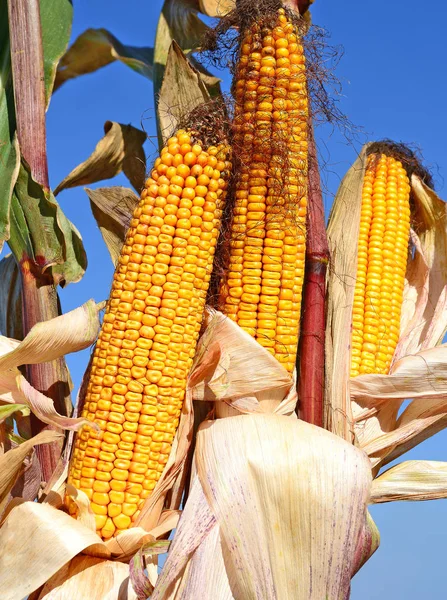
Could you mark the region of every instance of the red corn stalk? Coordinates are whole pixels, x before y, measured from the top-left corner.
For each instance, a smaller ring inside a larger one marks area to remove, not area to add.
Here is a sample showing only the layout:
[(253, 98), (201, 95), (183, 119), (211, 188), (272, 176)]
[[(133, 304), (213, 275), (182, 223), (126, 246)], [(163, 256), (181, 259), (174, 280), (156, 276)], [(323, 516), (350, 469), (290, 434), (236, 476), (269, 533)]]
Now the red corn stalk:
[[(44, 60), (42, 43), (39, 0), (8, 0), (9, 28), (17, 130), (17, 134), (22, 158), (28, 163), (33, 178), (45, 191), (49, 191), (48, 167), (46, 149)], [(22, 285), (22, 296), (24, 336), (37, 323), (58, 316), (59, 312), (56, 290), (51, 275), (43, 273), (41, 266), (31, 257), (23, 256), (19, 263)], [(54, 400), (56, 409), (62, 414), (66, 415), (67, 377), (63, 361), (27, 366), (27, 378), (33, 386)], [(36, 453), (40, 461), (43, 479), (48, 481), (60, 457), (61, 443), (37, 445)], [(51, 428), (32, 416), (31, 421), (32, 434), (35, 435), (44, 429)]]
[[(22, 312), (23, 326), (25, 336), (36, 323), (51, 319), (59, 315), (57, 293), (51, 277), (43, 275), (34, 268), (30, 268), (31, 262), (24, 259), (20, 264), (20, 268), (22, 287)], [(53, 399), (57, 412), (68, 416), (69, 408), (65, 403), (65, 399), (70, 397), (70, 392), (67, 380), (66, 364), (62, 358), (54, 361), (26, 366), (26, 373), (28, 381), (38, 390)], [(48, 482), (58, 463), (61, 453), (63, 440), (47, 444), (43, 444), (35, 447), (35, 451), (41, 465), (42, 475), (44, 481)], [(31, 413), (31, 431), (33, 436), (45, 429), (57, 429), (40, 421), (35, 415)]]
[(317, 153), (311, 117), (309, 119), (309, 140), (308, 215), (305, 278), (303, 293), (303, 313), (300, 337), (300, 369), (298, 385), (299, 402), (298, 407), (299, 418), (309, 423), (323, 427), (324, 379), (325, 335), (325, 312), (326, 272), (329, 259), (329, 251), (326, 233), (323, 203)]
[(10, 31), (11, 59), (13, 77), (17, 127), (17, 131), (21, 154), (30, 167), (33, 179), (45, 189), (49, 188), (48, 170), (46, 150), (45, 103), (44, 65), (39, 4), (39, 0), (8, 0), (9, 25)]

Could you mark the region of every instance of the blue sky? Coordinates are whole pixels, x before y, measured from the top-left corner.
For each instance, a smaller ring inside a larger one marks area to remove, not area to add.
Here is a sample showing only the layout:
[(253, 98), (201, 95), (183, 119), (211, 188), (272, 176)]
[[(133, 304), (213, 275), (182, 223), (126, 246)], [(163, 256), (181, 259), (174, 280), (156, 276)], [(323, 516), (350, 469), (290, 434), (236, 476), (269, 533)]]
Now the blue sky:
[[(326, 208), (329, 209), (340, 180), (352, 162), (364, 141), (386, 137), (400, 141), (416, 143), (423, 151), (428, 165), (434, 168), (437, 190), (447, 198), (447, 165), (445, 103), (447, 87), (443, 66), (447, 61), (447, 47), (444, 42), (447, 11), (442, 0), (435, 0), (424, 11), (416, 0), (395, 0), (386, 4), (346, 0), (342, 3), (326, 0), (316, 0), (313, 11), (314, 22), (331, 32), (331, 43), (344, 45), (344, 54), (336, 72), (344, 87), (339, 106), (355, 125), (363, 127), (358, 143), (351, 144), (338, 132), (324, 126), (317, 131), (322, 155), (326, 165), (323, 175), (326, 191)], [(372, 514), (381, 532), (382, 546), (353, 582), (352, 600), (440, 600), (446, 597), (443, 570), (447, 545), (447, 502), (438, 501), (423, 503), (399, 503), (373, 507)], [(102, 135), (104, 121), (111, 120), (144, 127), (150, 137), (154, 135), (154, 103), (151, 83), (117, 62), (94, 74), (66, 83), (53, 97), (48, 114), (48, 145), (50, 177), (53, 188), (77, 165), (89, 155)], [(88, 27), (107, 28), (124, 44), (152, 46), (161, 0), (93, 0), (81, 2), (74, 0), (73, 39)], [(99, 301), (108, 296), (113, 270), (108, 254), (90, 212), (88, 198), (81, 187), (61, 192), (58, 198), (66, 214), (82, 232), (89, 260), (89, 266), (83, 281), (60, 292), (63, 308), (66, 312), (92, 297)], [(411, 452), (407, 457), (434, 460), (447, 460), (447, 433), (442, 433)], [(87, 351), (68, 358), (74, 382), (78, 385), (88, 358)], [(127, 179), (119, 175), (114, 181), (95, 185), (128, 185)], [(152, 154), (153, 146), (148, 142), (147, 153)]]

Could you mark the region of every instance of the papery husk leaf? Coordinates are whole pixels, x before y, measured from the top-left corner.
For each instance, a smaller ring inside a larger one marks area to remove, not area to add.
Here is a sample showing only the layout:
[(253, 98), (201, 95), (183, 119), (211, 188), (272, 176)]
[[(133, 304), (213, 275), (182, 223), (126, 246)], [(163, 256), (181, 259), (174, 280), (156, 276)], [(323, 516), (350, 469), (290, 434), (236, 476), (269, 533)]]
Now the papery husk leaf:
[(73, 418), (62, 415), (56, 411), (53, 400), (32, 387), (29, 383), (22, 375), (17, 376), (17, 383), (19, 390), (23, 395), (26, 400), (29, 407), (34, 414), (43, 422), (61, 429), (78, 431), (84, 426), (90, 427), (99, 431), (99, 426), (83, 417)]
[(417, 354), (406, 356), (393, 364), (388, 375), (373, 374), (367, 375), (361, 375), (352, 379), (350, 383), (351, 398), (362, 406), (367, 408), (376, 407), (394, 400), (403, 400), (407, 398), (437, 398), (447, 395), (447, 344), (441, 346), (422, 351)]
[(132, 190), (122, 187), (99, 188), (94, 190), (86, 188), (85, 190), (89, 198), (92, 211), (114, 265), (117, 264), (128, 227), (134, 210), (139, 201), (139, 199)]
[(17, 263), (13, 255), (9, 254), (0, 260), (0, 331), (2, 335), (19, 340), (23, 339), (22, 308), (20, 275)]
[[(417, 321), (413, 326), (401, 328), (401, 338), (395, 354), (396, 360), (405, 355), (413, 354), (441, 343), (447, 328), (447, 206), (418, 176), (413, 175), (411, 180), (412, 194), (414, 201), (413, 217), (414, 227), (420, 241), (421, 251), (429, 271), (425, 289), (418, 288), (418, 293), (422, 296), (420, 302), (421, 306)], [(404, 294), (403, 316), (406, 320), (412, 312)], [(412, 310), (416, 312), (418, 307)]]
[[(62, 511), (54, 508), (48, 503), (25, 502), (12, 507), (0, 531), (0, 545), (8, 558), (0, 562), (0, 581), (4, 583), (9, 595), (4, 596), (5, 600), (17, 600), (36, 590), (56, 573), (56, 581), (63, 581), (67, 576), (64, 565), (81, 552), (86, 555), (104, 560), (112, 558), (117, 561), (126, 562), (146, 543), (155, 541), (155, 535), (163, 535), (166, 529), (176, 525), (176, 519), (171, 520), (175, 515), (169, 513), (162, 521), (161, 525), (151, 532), (138, 527), (134, 527), (105, 542), (91, 529)], [(92, 587), (90, 598), (102, 598), (100, 594), (102, 582), (98, 581)], [(126, 564), (126, 577), (130, 570)], [(25, 567), (27, 576), (22, 578)], [(118, 596), (111, 596), (115, 600)]]
[(62, 190), (82, 185), (86, 185), (114, 177), (122, 171), (139, 193), (144, 185), (146, 166), (146, 161), (143, 146), (146, 140), (146, 133), (130, 125), (125, 125), (107, 120), (104, 126), (104, 136), (98, 143), (95, 149), (88, 159), (76, 167), (56, 188), (54, 192), (56, 196)]
[(385, 464), (396, 458), (422, 441), (430, 437), (447, 426), (447, 396), (436, 398), (419, 398), (411, 402), (401, 415), (392, 429), (374, 437), (370, 435), (368, 440), (363, 449), (369, 454), (374, 465)]
[(154, 587), (149, 578), (145, 573), (146, 567), (143, 556), (141, 554), (141, 550), (134, 555), (129, 564), (130, 582), (131, 580), (132, 587), (137, 596), (138, 600), (146, 600), (152, 594)]
[[(210, 533), (217, 525), (216, 519), (211, 512), (198, 477), (194, 477), (188, 499), (185, 506), (165, 564), (159, 577), (151, 600), (170, 600), (177, 597), (175, 591), (180, 583), (185, 569), (195, 553)], [(220, 596), (215, 599), (220, 600)]]
[(404, 293), (401, 313), (400, 330), (400, 338), (393, 360), (400, 356), (405, 356), (406, 350), (412, 338), (416, 339), (420, 328), (428, 297), (428, 288), (430, 269), (423, 251), (420, 238), (413, 229), (410, 229), (410, 243), (413, 249), (414, 254), (408, 262), (405, 276)]
[(41, 489), (42, 475), (39, 461), (35, 452), (31, 452), (29, 456), (26, 457), (23, 464), (24, 466), (24, 470), (19, 476), (10, 492), (10, 496), (15, 498), (19, 497), (25, 501), (31, 501), (36, 499)]
[[(207, 315), (207, 327), (199, 341), (196, 352), (195, 364), (190, 375), (190, 384), (192, 388), (194, 400), (211, 401), (230, 401), (236, 405), (238, 400), (247, 400), (246, 405), (240, 407), (248, 412), (263, 411), (259, 406), (258, 394), (272, 395), (278, 390), (282, 400), (293, 386), (293, 379), (277, 360), (236, 324), (220, 312), (209, 309)], [(289, 414), (293, 413), (295, 405), (290, 405)], [(275, 407), (281, 402), (275, 401)], [(251, 359), (247, 363), (247, 355)], [(249, 376), (246, 375), (249, 367)]]
[(395, 501), (421, 501), (447, 498), (447, 462), (417, 460), (404, 462), (386, 471), (373, 481), (371, 492), (371, 503), (379, 503)]
[(129, 564), (130, 580), (139, 600), (145, 600), (152, 594), (158, 575), (157, 563), (158, 564), (157, 556), (167, 552), (171, 542), (167, 540), (161, 540), (147, 543), (133, 556)]
[(74, 42), (62, 58), (58, 66), (54, 89), (57, 90), (64, 82), (82, 75), (92, 73), (101, 68), (118, 60), (124, 63), (138, 73), (149, 79), (152, 79), (154, 53), (153, 48), (128, 46), (123, 44), (106, 29), (86, 29)]
[(66, 493), (73, 501), (77, 507), (77, 520), (89, 529), (96, 533), (96, 526), (94, 514), (90, 507), (90, 502), (88, 497), (83, 491), (76, 488), (70, 484), (66, 484)]
[(19, 365), (36, 364), (57, 359), (68, 353), (78, 351), (91, 345), (96, 339), (99, 326), (99, 318), (98, 314), (101, 307), (91, 300), (82, 306), (70, 312), (50, 320), (36, 324), (22, 342), (0, 336), (0, 401), (18, 404), (25, 404), (44, 422), (65, 429), (78, 429), (88, 422), (84, 419), (73, 419), (60, 414), (56, 411), (53, 400), (34, 389), (18, 370)]
[[(219, 522), (223, 554), (231, 589), (235, 597), (252, 598), (290, 598), (306, 600), (328, 598), (345, 598), (348, 594), (353, 567), (353, 557), (366, 516), (366, 505), (370, 492), (371, 476), (369, 463), (362, 452), (323, 430), (300, 421), (271, 415), (253, 416), (219, 420), (199, 430), (196, 453), (197, 472), (212, 511)], [(320, 523), (317, 531), (313, 523)], [(315, 566), (315, 556), (320, 558)]]
[[(248, 415), (204, 423), (198, 432), (195, 458), (198, 475), (211, 513), (219, 524), (223, 561), (233, 598), (293, 599), (298, 600), (344, 599), (349, 596), (350, 581), (355, 565), (355, 556), (361, 533), (366, 521), (366, 509), (371, 483), (370, 465), (364, 453), (330, 433), (301, 421), (274, 415)], [(193, 534), (198, 520), (182, 518), (178, 532), (184, 523), (186, 540), (189, 529), (190, 542), (185, 546), (186, 564), (199, 539)], [(162, 589), (152, 599), (177, 598), (176, 594), (163, 597)], [(163, 571), (158, 582), (163, 582)]]
[[(20, 404), (27, 402), (23, 395), (19, 390), (16, 383), (18, 372), (14, 369), (0, 371), (0, 402)], [(3, 336), (0, 336), (0, 356), (7, 354), (16, 349), (20, 342), (16, 340), (12, 340)]]
[(219, 526), (216, 524), (194, 553), (190, 561), (188, 562), (175, 594), (175, 598), (185, 600), (201, 597), (208, 598), (215, 598), (219, 600), (234, 600), (231, 590), (226, 571), (222, 552)]
[(355, 575), (376, 551), (380, 544), (380, 533), (369, 511), (367, 511), (367, 517), (365, 525), (362, 530), (358, 545), (356, 551), (356, 557), (352, 576)]
[[(136, 526), (124, 531), (117, 536), (109, 539), (104, 544), (111, 555), (122, 560), (128, 561), (143, 544), (155, 540), (151, 533), (140, 527)], [(96, 551), (91, 554), (96, 556)]]
[(177, 42), (173, 40), (169, 48), (164, 75), (160, 91), (158, 106), (158, 120), (160, 129), (165, 142), (177, 128), (181, 119), (199, 105), (209, 101), (211, 97), (198, 71), (186, 57)]
[(365, 146), (357, 160), (345, 176), (335, 198), (330, 215), (327, 234), (331, 259), (328, 271), (327, 288), (327, 312), (325, 358), (325, 428), (349, 441), (353, 441), (353, 428), (351, 406), (349, 395), (350, 355), (350, 346), (352, 311), (354, 292), (354, 283), (356, 278), (358, 241), (360, 224), (361, 196), (366, 165), (367, 146)]
[[(443, 398), (447, 381), (444, 365), (446, 347), (433, 348), (442, 342), (447, 325), (447, 221), (446, 204), (414, 174), (411, 180), (414, 205), (412, 217), (414, 230), (411, 235), (414, 252), (410, 254), (407, 267), (401, 322), (401, 335), (388, 376), (359, 376), (350, 381), (353, 414), (356, 420), (355, 432), (357, 441), (373, 457), (373, 464), (378, 465), (398, 445), (414, 440), (409, 447), (416, 445), (416, 436), (420, 436), (421, 441), (431, 434), (423, 435), (423, 427), (428, 426), (435, 432), (442, 417), (439, 401), (425, 408), (419, 403), (417, 410), (428, 416), (421, 419), (416, 413), (414, 425), (407, 421), (397, 424), (397, 417), (402, 401), (408, 398), (424, 398), (424, 404), (431, 398)], [(431, 418), (433, 406), (437, 412), (437, 418)], [(373, 409), (368, 418), (368, 409)]]
[(30, 453), (35, 445), (53, 442), (63, 437), (60, 433), (53, 431), (44, 431), (29, 440), (25, 441), (17, 447), (6, 452), (0, 456), (0, 515), (5, 507), (5, 501), (8, 497), (8, 494), (13, 487), (16, 480), (22, 470), (25, 457)]
[(91, 345), (96, 339), (99, 328), (99, 311), (102, 307), (96, 304), (92, 299), (80, 307), (53, 319), (35, 325), (22, 342), (14, 344), (15, 348), (9, 352), (0, 356), (0, 372), (12, 369), (25, 364), (34, 364), (54, 360), (69, 353), (84, 349)]
[(26, 502), (12, 509), (0, 530), (0, 545), (3, 559), (0, 563), (0, 580), (3, 586), (2, 593), (4, 600), (15, 600), (22, 599), (42, 585), (70, 560), (85, 548), (99, 544), (104, 547), (103, 555), (106, 559), (109, 555), (102, 541), (96, 533), (90, 530), (65, 513), (46, 504), (40, 504), (33, 502)]
[[(418, 423), (414, 429), (410, 424), (411, 435), (406, 436), (395, 447), (379, 462), (382, 467), (392, 462), (419, 444), (433, 436), (447, 427), (447, 412), (444, 406), (438, 408), (439, 414), (435, 410), (433, 415), (429, 416), (423, 423)], [(420, 404), (421, 412), (425, 414), (425, 407), (423, 405), (424, 400), (418, 399), (414, 404)], [(427, 408), (427, 413), (431, 410)], [(400, 425), (400, 419), (397, 424)], [(416, 405), (412, 408), (416, 409)]]
[(86, 556), (76, 556), (47, 582), (38, 596), (37, 600), (72, 600), (76, 599), (101, 600), (137, 600), (137, 596), (129, 583), (129, 570), (128, 565), (120, 562), (114, 562)]

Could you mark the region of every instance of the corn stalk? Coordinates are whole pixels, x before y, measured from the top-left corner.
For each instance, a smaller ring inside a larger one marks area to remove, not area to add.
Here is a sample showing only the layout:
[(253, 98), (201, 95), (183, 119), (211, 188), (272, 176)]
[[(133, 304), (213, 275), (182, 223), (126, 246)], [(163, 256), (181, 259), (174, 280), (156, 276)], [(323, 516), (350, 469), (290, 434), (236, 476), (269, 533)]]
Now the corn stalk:
[(300, 347), (299, 376), (299, 417), (305, 421), (323, 427), (324, 383), (325, 321), (326, 272), (329, 259), (329, 251), (326, 233), (323, 200), (318, 163), (317, 149), (311, 119), (309, 119), (309, 207), (307, 229), (306, 262)]
[[(11, 65), (13, 80), (16, 127), (21, 164), (11, 202), (11, 237), (9, 243), (19, 266), (22, 288), (23, 334), (27, 334), (35, 324), (55, 317), (60, 314), (54, 274), (51, 267), (55, 262), (47, 245), (48, 237), (44, 228), (39, 230), (39, 218), (33, 211), (39, 211), (40, 201), (44, 199), (51, 204), (52, 200), (49, 186), (46, 141), (45, 112), (54, 74), (46, 70), (41, 28), (41, 8), (39, 0), (10, 0), (8, 4), (11, 57)], [(53, 399), (57, 411), (63, 415), (68, 415), (71, 409), (68, 375), (64, 359), (27, 367), (27, 376), (33, 386)], [(40, 445), (36, 450), (41, 465), (43, 478), (48, 482), (60, 457), (61, 445), (60, 439), (57, 443)], [(53, 428), (31, 415), (31, 430), (34, 435), (45, 429)], [(65, 48), (66, 38), (64, 34), (50, 51), (60, 53)], [(59, 44), (63, 44), (63, 48), (59, 49)]]

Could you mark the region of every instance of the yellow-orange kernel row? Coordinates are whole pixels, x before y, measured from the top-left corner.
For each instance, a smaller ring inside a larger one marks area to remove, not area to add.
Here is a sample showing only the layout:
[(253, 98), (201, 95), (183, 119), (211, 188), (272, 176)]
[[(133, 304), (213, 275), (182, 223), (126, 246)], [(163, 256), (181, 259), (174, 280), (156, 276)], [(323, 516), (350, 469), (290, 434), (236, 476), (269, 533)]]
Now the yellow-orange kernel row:
[(401, 311), (409, 247), (410, 221), (410, 187), (408, 175), (401, 162), (390, 156), (371, 154), (368, 158), (367, 167), (363, 185), (358, 252), (358, 264), (353, 307), (351, 377), (367, 373), (388, 373), (399, 338)]
[(307, 151), (308, 105), (304, 54), (297, 29), (289, 20), (284, 10), (280, 9), (276, 17), (276, 26), (270, 27), (265, 23), (254, 23), (243, 37), (234, 86), (235, 104), (234, 135), (235, 147), (239, 154), (240, 166), (236, 180), (236, 197), (231, 239), (231, 253), (228, 273), (221, 290), (225, 313), (236, 322), (279, 360), (291, 373), (294, 369), (297, 350), (305, 254), (305, 232), (307, 197)]
[[(224, 146), (205, 149), (193, 140), (192, 133), (181, 130), (167, 142), (155, 164), (133, 215), (115, 274), (103, 324), (96, 347), (82, 415), (100, 426), (100, 433), (85, 427), (77, 434), (68, 481), (88, 495), (95, 515), (98, 534), (107, 539), (130, 527), (138, 516), (145, 499), (150, 495), (166, 465), (177, 428), (185, 394), (187, 376), (191, 367), (203, 315), (218, 235), (230, 164)], [(76, 510), (68, 502), (71, 513)]]

